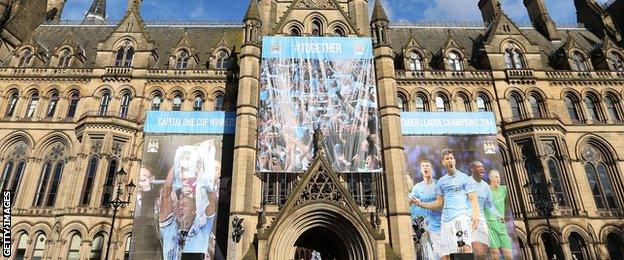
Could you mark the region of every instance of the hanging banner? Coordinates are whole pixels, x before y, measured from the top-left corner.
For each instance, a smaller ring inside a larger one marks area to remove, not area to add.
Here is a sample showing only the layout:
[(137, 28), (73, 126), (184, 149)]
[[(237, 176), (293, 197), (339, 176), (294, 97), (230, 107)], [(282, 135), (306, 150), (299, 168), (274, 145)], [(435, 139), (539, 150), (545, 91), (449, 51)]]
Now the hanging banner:
[(518, 247), (514, 229), (514, 221), (509, 202), (509, 187), (505, 176), (498, 144), (495, 118), (492, 113), (405, 112), (401, 114), (404, 146), (410, 191), (406, 197), (409, 201), (415, 230), (420, 239), (417, 245), (419, 259), (435, 259), (462, 251), (460, 244), (465, 244), (477, 256), (484, 256), (488, 259), (517, 259), (521, 254)]
[(323, 133), (326, 155), (336, 171), (345, 172), (370, 172), (381, 171), (381, 159), (377, 95), (376, 91), (371, 39), (364, 38), (328, 37), (263, 37), (259, 120), (258, 133), (258, 150), (257, 167), (258, 171), (283, 172), (300, 172), (306, 170), (312, 159), (312, 137), (316, 128)]
[[(229, 182), (231, 175), (231, 169), (224, 169), (221, 165), (231, 165), (232, 137), (223, 123), (229, 120), (223, 112), (149, 112), (145, 127), (144, 150), (137, 188), (137, 197), (134, 218), (131, 256), (135, 259), (160, 259), (171, 260), (189, 257), (196, 259), (222, 259), (227, 243), (227, 222), (229, 203)], [(224, 217), (218, 221), (220, 214)], [(222, 164), (224, 160), (229, 162)]]

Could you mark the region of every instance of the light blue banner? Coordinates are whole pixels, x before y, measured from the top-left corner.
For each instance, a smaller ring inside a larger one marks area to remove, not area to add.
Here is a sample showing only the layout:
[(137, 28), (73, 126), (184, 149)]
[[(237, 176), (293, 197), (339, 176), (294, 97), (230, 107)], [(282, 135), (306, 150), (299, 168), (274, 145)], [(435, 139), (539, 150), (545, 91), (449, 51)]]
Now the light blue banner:
[(283, 59), (288, 58), (326, 58), (335, 60), (338, 59), (369, 59), (373, 57), (372, 48), (372, 40), (368, 38), (334, 37), (263, 37), (263, 48), (262, 57), (270, 59), (275, 58)]
[(236, 125), (236, 112), (224, 112), (220, 111), (212, 112), (190, 112), (168, 111), (149, 111), (147, 117), (144, 129), (144, 133), (198, 134), (234, 134)]
[(497, 133), (496, 122), (495, 115), (491, 112), (401, 112), (401, 122), (403, 135), (489, 135)]

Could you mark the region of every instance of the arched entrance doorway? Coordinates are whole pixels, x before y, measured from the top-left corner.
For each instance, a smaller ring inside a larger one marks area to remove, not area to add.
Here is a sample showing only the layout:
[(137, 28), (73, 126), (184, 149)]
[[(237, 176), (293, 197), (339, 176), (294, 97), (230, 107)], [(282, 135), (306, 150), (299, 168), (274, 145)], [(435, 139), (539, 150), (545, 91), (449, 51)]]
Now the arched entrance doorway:
[(294, 260), (315, 260), (319, 257), (324, 260), (326, 259), (330, 260), (337, 259), (345, 259), (349, 256), (345, 254), (347, 250), (344, 242), (337, 238), (336, 234), (332, 231), (326, 228), (317, 227), (307, 231), (300, 236), (295, 243), (295, 253)]

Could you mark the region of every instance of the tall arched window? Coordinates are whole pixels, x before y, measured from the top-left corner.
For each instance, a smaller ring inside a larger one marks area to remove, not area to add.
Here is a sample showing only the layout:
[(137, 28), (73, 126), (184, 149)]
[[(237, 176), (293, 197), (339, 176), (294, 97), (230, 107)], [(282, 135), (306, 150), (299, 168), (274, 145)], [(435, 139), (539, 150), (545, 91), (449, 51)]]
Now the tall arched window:
[(17, 197), (18, 188), (21, 183), (21, 179), (26, 167), (26, 156), (29, 146), (23, 141), (18, 141), (9, 147), (6, 151), (5, 158), (5, 162), (4, 166), (2, 170), (2, 179), (0, 180), (2, 183), (1, 190), (9, 190), (13, 192), (13, 197)]
[(35, 114), (39, 100), (39, 94), (40, 93), (36, 92), (31, 95), (27, 109), (25, 117), (28, 118), (32, 118)]
[(120, 112), (119, 116), (122, 118), (126, 118), (128, 114), (130, 106), (131, 98), (132, 100), (131, 93), (127, 91), (123, 93), (121, 101)]
[(323, 34), (322, 29), (322, 24), (319, 20), (315, 19), (314, 19), (311, 24), (312, 28), (311, 33), (313, 36), (320, 36)]
[(45, 194), (45, 190), (46, 190), (48, 186), (48, 182), (50, 178), (52, 170), (52, 162), (48, 161), (43, 166), (37, 190), (37, 192), (35, 195), (35, 199), (33, 205), (33, 206), (37, 207), (42, 206)]
[(581, 120), (579, 114), (579, 108), (578, 99), (574, 96), (570, 94), (569, 94), (565, 96), (565, 103), (568, 114), (569, 115), (571, 120), (577, 122)]
[(522, 52), (515, 44), (511, 43), (509, 43), (506, 48), (505, 51), (505, 56), (506, 68), (509, 69), (523, 69), (524, 67), (524, 58)]
[(77, 110), (78, 104), (80, 100), (80, 95), (77, 93), (73, 93), (70, 98), (70, 101), (67, 114), (67, 118), (73, 118), (75, 115)]
[(174, 94), (172, 110), (175, 111), (179, 111), (181, 110), (182, 102), (182, 95), (178, 93), (177, 93), (175, 94)]
[(80, 248), (82, 243), (82, 239), (78, 233), (76, 233), (72, 235), (68, 252), (67, 257), (68, 260), (79, 260), (80, 258)]
[(452, 51), (448, 53), (448, 63), (450, 70), (455, 71), (462, 71), (463, 69), (462, 61), (461, 57), (458, 52)]
[(421, 55), (417, 52), (413, 51), (409, 53), (409, 61), (408, 59), (409, 70), (414, 71), (419, 71), (423, 70), (423, 61)]
[(337, 37), (345, 37), (346, 35), (345, 30), (340, 27), (335, 27), (334, 30), (334, 35), (332, 36)]
[(557, 159), (551, 156), (548, 160), (547, 164), (549, 171), (550, 178), (552, 185), (556, 198), (558, 205), (563, 207), (567, 206), (567, 201), (565, 191), (564, 191), (562, 175), (560, 169)]
[(449, 111), (448, 98), (444, 94), (441, 93), (437, 95), (435, 99), (436, 111), (439, 112)]
[(219, 92), (215, 94), (214, 107), (214, 111), (224, 111), (224, 97), (223, 93)]
[(611, 233), (607, 235), (607, 237), (606, 242), (608, 251), (609, 253), (610, 259), (621, 259), (624, 254), (624, 242), (620, 236), (619, 236), (615, 233)]
[(612, 161), (603, 151), (592, 145), (587, 145), (581, 150), (581, 154), (584, 160), (584, 167), (594, 199), (596, 206), (599, 210), (615, 210), (619, 208), (616, 201), (614, 189), (613, 191), (610, 171), (607, 163)]
[(486, 95), (482, 94), (478, 94), (476, 99), (477, 109), (480, 113), (481, 112), (491, 111), (490, 106), (489, 98)]
[(585, 103), (587, 110), (589, 118), (594, 120), (601, 121), (602, 121), (601, 112), (600, 114), (599, 106), (599, 102), (598, 98), (594, 95), (592, 94), (588, 94), (585, 98)]
[(584, 72), (589, 70), (588, 68), (587, 61), (584, 55), (578, 51), (574, 51), (571, 55), (571, 59), (572, 67), (573, 70), (578, 71)]
[(542, 98), (539, 94), (533, 93), (529, 96), (529, 101), (533, 118), (542, 118), (545, 116), (544, 109), (544, 102)]
[(17, 246), (15, 255), (15, 259), (25, 259), (26, 253), (26, 251), (28, 247), (28, 236), (26, 233), (22, 233), (19, 237), (17, 241)]
[(514, 93), (509, 97), (510, 107), (513, 119), (516, 120), (522, 119), (522, 111), (521, 104), (522, 100), (519, 95), (518, 95)]
[(193, 111), (202, 111), (203, 109), (204, 103), (204, 99), (202, 95), (199, 94), (195, 96), (193, 103)]
[(14, 115), (15, 109), (17, 105), (18, 99), (19, 101), (19, 96), (17, 92), (13, 92), (10, 97), (8, 101), (7, 109), (5, 115), (5, 116), (10, 117)]
[(64, 168), (64, 164), (61, 160), (54, 168), (52, 180), (51, 180), (47, 195), (46, 204), (47, 207), (54, 207), (57, 196), (62, 175), (62, 173)]
[(151, 106), (151, 110), (154, 111), (159, 111), (162, 101), (162, 95), (159, 93), (155, 93), (152, 99)]
[(624, 58), (618, 53), (614, 51), (613, 51), (609, 53), (608, 60), (612, 69), (612, 70), (616, 71), (620, 71), (620, 72), (624, 71)]
[(31, 259), (35, 260), (39, 260), (43, 259), (43, 255), (45, 247), (46, 237), (46, 235), (42, 233), (37, 236)]
[(56, 111), (56, 109), (59, 99), (59, 94), (57, 93), (53, 93), (50, 97), (47, 110), (46, 113), (46, 117), (49, 118), (53, 117)]
[(289, 35), (292, 36), (301, 36), (301, 30), (298, 28), (294, 26), (290, 28)]
[(219, 70), (228, 69), (229, 65), (228, 58), (229, 60), (229, 55), (227, 51), (223, 50), (220, 50), (217, 54), (217, 58), (216, 69), (221, 69)]
[(128, 236), (126, 239), (124, 249), (125, 247), (124, 254), (124, 260), (128, 260), (130, 255), (131, 247), (131, 237), (133, 236)]
[(130, 41), (126, 40), (118, 50), (117, 50), (115, 62), (115, 66), (120, 67), (131, 67), (134, 54), (134, 47), (133, 49), (132, 44)]
[(556, 237), (548, 232), (545, 232), (540, 235), (543, 244), (546, 251), (547, 258), (550, 259), (565, 259), (564, 256), (562, 249), (558, 240)]
[(28, 67), (31, 65), (32, 57), (32, 50), (29, 48), (27, 48), (23, 50), (20, 56), (18, 67)]
[(611, 94), (610, 94), (605, 98), (606, 108), (608, 113), (611, 119), (615, 121), (622, 121), (622, 119), (619, 107), (619, 100), (615, 95)]
[(179, 51), (176, 61), (176, 65), (175, 68), (178, 69), (186, 69), (188, 68), (188, 64), (190, 57), (189, 52), (186, 50), (183, 50)]
[(110, 92), (107, 91), (103, 93), (101, 98), (100, 101), (99, 111), (99, 115), (103, 115), (102, 116), (107, 114), (111, 96)]
[(470, 102), (470, 100), (467, 95), (463, 93), (459, 93), (457, 96), (457, 101), (456, 99), (458, 111), (465, 112), (469, 112), (472, 110)]
[(89, 255), (89, 259), (92, 260), (100, 260), (102, 257), (104, 238), (103, 234), (99, 233), (100, 234), (97, 234), (93, 240), (91, 248)]
[(61, 51), (59, 56), (58, 67), (61, 68), (66, 68), (70, 66), (71, 59), (72, 57), (72, 52), (68, 49), (66, 48)]
[[(118, 165), (118, 163), (116, 159), (112, 159), (109, 164), (107, 171), (105, 182), (106, 185), (110, 185), (114, 187), (115, 179), (115, 175), (117, 171)], [(106, 204), (112, 197), (114, 190), (104, 190), (102, 197), (101, 205), (106, 207)]]
[(416, 112), (422, 112), (429, 111), (428, 106), (428, 101), (426, 97), (422, 94), (417, 94), (415, 100), (415, 104)]
[(569, 237), (569, 241), (570, 249), (573, 259), (578, 260), (582, 260), (589, 259), (589, 253), (585, 242), (582, 236), (576, 232), (572, 232)]
[(80, 205), (88, 205), (90, 201), (93, 189), (94, 180), (96, 175), (99, 162), (98, 158), (95, 155), (90, 158), (88, 165), (84, 183), (82, 195)]
[(396, 103), (398, 107), (401, 111), (406, 111), (408, 110), (407, 99), (402, 93), (398, 93), (396, 100)]

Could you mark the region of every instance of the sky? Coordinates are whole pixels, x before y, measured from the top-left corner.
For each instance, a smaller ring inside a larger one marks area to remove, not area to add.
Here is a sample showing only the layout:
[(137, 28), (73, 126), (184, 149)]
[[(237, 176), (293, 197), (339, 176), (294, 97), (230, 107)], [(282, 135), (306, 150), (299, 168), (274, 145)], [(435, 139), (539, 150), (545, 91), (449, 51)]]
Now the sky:
[[(242, 20), (250, 0), (143, 0), (142, 11), (143, 18), (147, 20)], [(482, 19), (477, 4), (478, 0), (381, 0), (392, 21), (403, 20), (418, 22), (427, 21), (461, 22), (466, 21), (480, 22)], [(552, 17), (557, 23), (572, 24), (576, 22), (576, 15), (573, 0), (545, 0), (546, 5)], [(93, 0), (67, 0), (65, 8), (62, 15), (62, 19), (69, 20), (81, 20), (90, 6)], [(524, 22), (529, 21), (527, 12), (521, 0), (501, 0), (504, 11), (514, 20), (518, 22)], [(114, 20), (120, 19), (123, 15), (127, 6), (127, 0), (107, 0), (107, 10), (108, 18)], [(601, 3), (609, 0), (596, 0)], [(374, 0), (369, 0), (371, 5)]]

